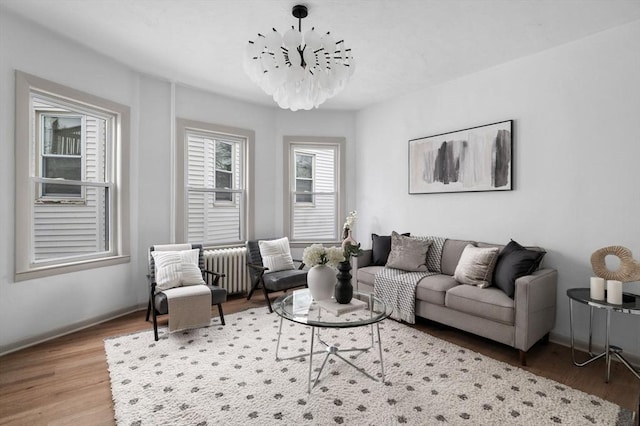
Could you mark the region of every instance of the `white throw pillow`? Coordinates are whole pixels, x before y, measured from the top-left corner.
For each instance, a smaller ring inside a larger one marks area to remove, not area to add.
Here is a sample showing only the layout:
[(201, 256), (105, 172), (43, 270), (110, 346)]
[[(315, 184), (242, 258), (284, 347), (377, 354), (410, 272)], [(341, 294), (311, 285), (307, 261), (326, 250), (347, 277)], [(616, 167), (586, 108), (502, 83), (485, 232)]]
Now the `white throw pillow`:
[(263, 262), (264, 267), (268, 268), (267, 273), (285, 270), (291, 270), (295, 269), (289, 246), (289, 239), (286, 237), (274, 240), (262, 240), (258, 241), (260, 252)]
[(155, 262), (156, 289), (160, 291), (182, 286), (206, 284), (202, 278), (202, 274), (198, 266), (199, 254), (199, 249), (191, 249), (193, 250), (173, 251), (152, 251), (151, 253)]
[(495, 247), (487, 248), (480, 248), (469, 244), (465, 247), (454, 273), (454, 279), (462, 284), (476, 285), (481, 288), (485, 288), (491, 285), (493, 273), (498, 256), (499, 248)]

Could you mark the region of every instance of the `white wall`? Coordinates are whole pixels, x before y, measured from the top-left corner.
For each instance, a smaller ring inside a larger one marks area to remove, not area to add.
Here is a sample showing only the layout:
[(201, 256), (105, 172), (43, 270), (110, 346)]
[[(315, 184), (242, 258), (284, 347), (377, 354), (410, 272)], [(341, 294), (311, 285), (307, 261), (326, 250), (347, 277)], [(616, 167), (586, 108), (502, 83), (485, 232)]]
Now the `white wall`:
[[(360, 111), (357, 116), (357, 206), (360, 218), (356, 226), (357, 236), (370, 247), (369, 233), (389, 234), (392, 230), (420, 235), (433, 235), (506, 244), (511, 238), (527, 245), (540, 245), (548, 250), (543, 264), (559, 270), (556, 328), (552, 331), (558, 341), (569, 336), (567, 288), (588, 286), (591, 274), (590, 255), (596, 249), (611, 245), (627, 246), (640, 259), (640, 21), (435, 87), (382, 103)], [(407, 160), (408, 140), (509, 119), (514, 119), (514, 190), (509, 192), (459, 193), (408, 195)], [(640, 317), (613, 314), (612, 341), (637, 357), (640, 353)], [(581, 306), (577, 311), (580, 323), (577, 338), (587, 339), (587, 307)], [(595, 341), (602, 343), (604, 315), (598, 311)], [(640, 294), (640, 283), (632, 283), (625, 287)]]
[[(130, 265), (126, 264), (55, 276), (50, 278), (13, 282), (14, 268), (14, 188), (15, 184), (14, 141), (15, 69), (19, 70), (127, 105), (132, 105), (137, 88), (137, 79), (129, 69), (37, 27), (3, 10), (0, 14), (0, 117), (0, 141), (4, 154), (0, 158), (0, 191), (4, 201), (0, 205), (0, 353), (9, 346), (34, 339), (44, 334), (66, 331), (69, 326), (124, 310), (137, 302), (130, 278)], [(132, 132), (137, 132), (137, 114), (132, 110)], [(138, 184), (132, 177), (132, 188)]]
[[(147, 268), (147, 250), (150, 245), (172, 241), (171, 186), (172, 119), (177, 117), (254, 130), (256, 135), (255, 152), (255, 236), (262, 237), (282, 234), (282, 136), (291, 134), (307, 136), (344, 136), (349, 144), (347, 162), (355, 141), (355, 114), (336, 112), (285, 113), (274, 107), (259, 106), (176, 84), (173, 98), (171, 83), (136, 72), (73, 41), (62, 38), (1, 8), (0, 23), (0, 140), (5, 155), (0, 156), (0, 186), (3, 199), (11, 200), (0, 205), (0, 354), (95, 322), (146, 304), (148, 287), (145, 276)], [(15, 80), (14, 73), (16, 69), (129, 106), (131, 110), (130, 185), (131, 263), (40, 279), (14, 282), (14, 136)]]

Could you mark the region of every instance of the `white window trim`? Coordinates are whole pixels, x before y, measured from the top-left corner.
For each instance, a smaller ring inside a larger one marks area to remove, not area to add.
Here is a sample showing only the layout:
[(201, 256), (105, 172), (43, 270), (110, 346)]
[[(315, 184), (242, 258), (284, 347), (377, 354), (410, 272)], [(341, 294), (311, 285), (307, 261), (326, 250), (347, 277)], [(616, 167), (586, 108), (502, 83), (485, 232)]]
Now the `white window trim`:
[[(247, 240), (252, 239), (254, 234), (254, 224), (255, 220), (254, 211), (254, 174), (255, 164), (254, 159), (255, 131), (180, 118), (176, 118), (176, 142), (175, 165), (175, 209), (176, 213), (175, 232), (175, 241), (179, 243), (186, 242), (187, 238), (187, 216), (186, 211), (187, 207), (185, 202), (187, 179), (185, 164), (188, 147), (186, 137), (187, 131), (203, 131), (242, 137), (246, 139), (245, 156), (245, 167), (244, 174), (246, 198), (245, 202), (246, 216), (243, 224)], [(217, 192), (224, 192), (223, 189)]]
[[(346, 145), (346, 139), (343, 137), (321, 137), (299, 136), (283, 136), (283, 168), (284, 172), (283, 187), (283, 228), (285, 235), (289, 238), (291, 247), (305, 247), (312, 243), (336, 244), (341, 242), (342, 226), (346, 218), (346, 213), (344, 212), (346, 205), (346, 163), (345, 159)], [(292, 208), (291, 185), (292, 177), (295, 177), (295, 164), (291, 165), (291, 151), (292, 145), (298, 146), (303, 145), (307, 145), (311, 148), (315, 146), (326, 147), (327, 145), (335, 147), (337, 152), (336, 161), (338, 165), (336, 174), (338, 195), (337, 204), (337, 212), (338, 212), (336, 233), (338, 239), (330, 241), (311, 241), (293, 240), (291, 233), (291, 214)]]
[[(129, 158), (130, 112), (129, 107), (16, 70), (16, 109), (15, 146), (16, 171), (15, 192), (15, 281), (21, 281), (130, 262), (129, 235)], [(74, 258), (67, 261), (63, 259), (35, 264), (31, 262), (32, 240), (32, 211), (34, 200), (32, 175), (36, 166), (33, 155), (31, 112), (31, 93), (40, 93), (47, 97), (72, 100), (74, 102), (90, 105), (92, 109), (101, 109), (116, 116), (116, 128), (114, 152), (114, 180), (117, 190), (113, 199), (115, 216), (113, 220), (115, 225), (112, 230), (110, 252), (106, 254), (89, 255), (85, 258)]]

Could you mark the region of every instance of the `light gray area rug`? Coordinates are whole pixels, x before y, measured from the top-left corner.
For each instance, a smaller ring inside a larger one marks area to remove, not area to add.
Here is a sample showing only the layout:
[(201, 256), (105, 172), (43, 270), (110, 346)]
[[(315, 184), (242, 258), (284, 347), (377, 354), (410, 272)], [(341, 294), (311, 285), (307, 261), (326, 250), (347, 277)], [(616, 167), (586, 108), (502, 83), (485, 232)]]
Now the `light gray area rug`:
[[(210, 327), (168, 335), (165, 328), (159, 342), (154, 342), (152, 330), (104, 340), (118, 425), (386, 425), (408, 424), (413, 425), (493, 425), (506, 424), (529, 425), (559, 424), (580, 425), (624, 425), (632, 423), (632, 412), (604, 400), (444, 341), (389, 319), (380, 324), (386, 379), (384, 383), (373, 381), (342, 361), (332, 356), (311, 394), (307, 393), (308, 357), (275, 362), (275, 354), (279, 317), (260, 308), (226, 316), (227, 326), (221, 326), (215, 318)], [(280, 358), (309, 352), (309, 327), (284, 321)], [(369, 327), (338, 330), (323, 330), (323, 340), (342, 343), (343, 348), (367, 345), (370, 341)], [(372, 350), (352, 360), (374, 376), (380, 373), (377, 351)], [(315, 356), (314, 367), (318, 369), (324, 356)]]

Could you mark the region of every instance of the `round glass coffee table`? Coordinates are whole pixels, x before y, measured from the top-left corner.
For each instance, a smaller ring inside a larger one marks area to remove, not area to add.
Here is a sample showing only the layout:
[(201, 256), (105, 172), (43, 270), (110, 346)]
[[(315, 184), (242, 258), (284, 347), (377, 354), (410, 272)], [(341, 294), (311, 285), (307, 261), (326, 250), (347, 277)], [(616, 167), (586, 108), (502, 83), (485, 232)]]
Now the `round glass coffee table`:
[[(391, 315), (393, 309), (380, 299), (370, 294), (354, 292), (353, 299), (349, 305), (340, 305), (332, 300), (315, 302), (312, 298), (309, 289), (302, 289), (279, 297), (273, 306), (274, 311), (280, 316), (280, 321), (276, 351), (276, 361), (309, 356), (308, 393), (316, 385), (329, 357), (334, 356), (340, 359), (366, 376), (376, 381), (384, 381), (384, 368), (382, 356), (382, 346), (380, 336), (379, 323)], [(283, 319), (311, 327), (310, 352), (286, 358), (280, 358), (278, 355)], [(348, 348), (328, 343), (321, 338), (321, 330), (327, 328), (339, 329), (370, 326), (371, 341), (369, 347), (357, 348)], [(377, 347), (380, 364), (380, 380), (369, 374), (349, 360), (340, 354), (350, 352), (364, 353)], [(326, 354), (316, 377), (312, 385), (313, 357), (319, 354)], [(314, 350), (315, 339), (323, 346), (322, 350)]]

